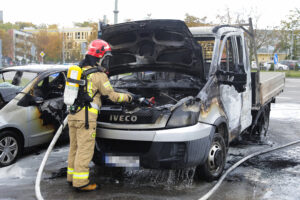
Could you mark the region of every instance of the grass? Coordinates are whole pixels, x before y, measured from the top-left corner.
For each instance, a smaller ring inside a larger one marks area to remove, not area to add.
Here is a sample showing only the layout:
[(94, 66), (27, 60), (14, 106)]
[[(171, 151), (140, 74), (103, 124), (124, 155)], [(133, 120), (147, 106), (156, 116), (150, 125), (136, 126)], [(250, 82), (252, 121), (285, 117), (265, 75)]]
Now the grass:
[(299, 78), (300, 78), (300, 71), (294, 71), (290, 70), (292, 71), (285, 71), (285, 73), (286, 77)]
[[(300, 78), (300, 71), (288, 70), (290, 71), (274, 71), (277, 72), (285, 72), (285, 76), (291, 78)], [(272, 71), (259, 70), (262, 72), (275, 72), (271, 70)], [(252, 70), (250, 71), (254, 72), (257, 70)]]

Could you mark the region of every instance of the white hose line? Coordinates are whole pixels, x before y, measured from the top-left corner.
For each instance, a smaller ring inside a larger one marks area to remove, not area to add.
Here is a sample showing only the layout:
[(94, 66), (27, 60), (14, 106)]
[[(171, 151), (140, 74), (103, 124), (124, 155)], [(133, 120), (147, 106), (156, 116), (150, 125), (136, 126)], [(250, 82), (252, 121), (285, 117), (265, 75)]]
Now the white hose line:
[(68, 118), (67, 116), (64, 120), (62, 125), (60, 126), (52, 140), (46, 152), (39, 169), (36, 179), (35, 186), (35, 190), (36, 198), (39, 200), (44, 200), (41, 194), (40, 188), (40, 184), (42, 173), (44, 169), (44, 167), (51, 152), (58, 139), (62, 132), (63, 128), (67, 125)]
[(206, 200), (211, 197), (211, 196), (219, 187), (227, 175), (237, 167), (244, 162), (253, 157), (276, 150), (299, 143), (300, 143), (300, 140), (298, 140), (293, 142), (277, 147), (269, 148), (269, 149), (257, 152), (256, 152), (245, 157), (233, 165), (223, 174), (214, 187), (209, 190), (205, 195), (198, 199), (199, 200)]

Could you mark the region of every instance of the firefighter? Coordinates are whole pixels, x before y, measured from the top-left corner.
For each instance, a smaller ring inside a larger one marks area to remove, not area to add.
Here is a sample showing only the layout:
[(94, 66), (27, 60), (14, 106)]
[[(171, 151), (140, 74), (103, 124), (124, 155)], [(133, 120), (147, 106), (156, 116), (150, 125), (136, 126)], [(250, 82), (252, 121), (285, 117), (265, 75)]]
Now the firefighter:
[(111, 48), (107, 42), (98, 39), (91, 42), (88, 48), (85, 58), (81, 61), (80, 66), (84, 71), (93, 67), (98, 67), (102, 72), (93, 73), (87, 76), (87, 83), (86, 90), (89, 96), (93, 98), (91, 105), (88, 109), (88, 130), (85, 125), (86, 113), (85, 109), (88, 107), (79, 108), (82, 110), (74, 114), (69, 114), (68, 119), (70, 142), (70, 146), (68, 159), (67, 178), (68, 183), (80, 191), (91, 191), (96, 190), (98, 186), (94, 183), (90, 183), (89, 178), (89, 164), (93, 156), (95, 143), (96, 129), (96, 121), (101, 105), (101, 96), (108, 96), (109, 99), (114, 102), (131, 102), (133, 97), (128, 94), (115, 92), (111, 85), (107, 75), (109, 64), (109, 60), (111, 56)]

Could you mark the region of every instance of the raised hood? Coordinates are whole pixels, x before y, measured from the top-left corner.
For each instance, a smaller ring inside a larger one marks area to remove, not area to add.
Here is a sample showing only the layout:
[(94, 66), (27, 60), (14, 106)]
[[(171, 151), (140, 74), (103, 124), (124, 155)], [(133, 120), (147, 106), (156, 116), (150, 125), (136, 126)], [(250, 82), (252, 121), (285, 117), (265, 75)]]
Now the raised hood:
[(143, 21), (137, 21), (108, 26), (103, 29), (102, 39), (106, 40), (111, 45), (113, 57), (110, 69), (110, 75), (111, 75), (133, 71), (150, 70), (163, 71), (175, 71), (188, 74), (195, 75), (202, 78), (204, 77), (203, 68), (203, 61), (201, 47), (194, 39), (188, 28), (183, 21), (175, 20), (147, 20)]

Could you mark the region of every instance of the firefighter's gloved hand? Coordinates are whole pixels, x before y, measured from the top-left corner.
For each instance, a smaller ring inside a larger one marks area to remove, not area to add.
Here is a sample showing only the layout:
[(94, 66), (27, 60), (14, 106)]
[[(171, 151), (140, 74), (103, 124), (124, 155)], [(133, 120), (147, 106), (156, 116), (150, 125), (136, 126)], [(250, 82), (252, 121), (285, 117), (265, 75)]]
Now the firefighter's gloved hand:
[(139, 103), (139, 99), (141, 98), (141, 95), (130, 94), (130, 98), (131, 96), (130, 100), (131, 98), (130, 102)]

